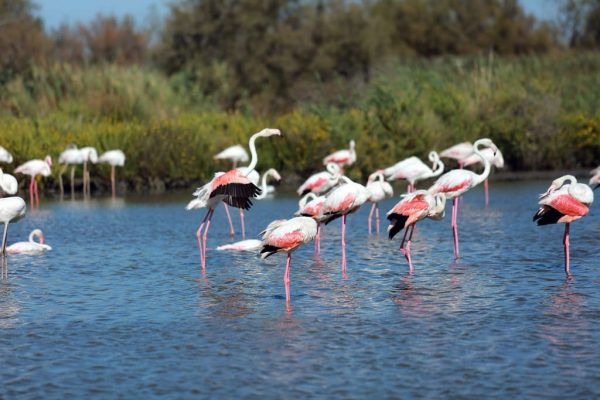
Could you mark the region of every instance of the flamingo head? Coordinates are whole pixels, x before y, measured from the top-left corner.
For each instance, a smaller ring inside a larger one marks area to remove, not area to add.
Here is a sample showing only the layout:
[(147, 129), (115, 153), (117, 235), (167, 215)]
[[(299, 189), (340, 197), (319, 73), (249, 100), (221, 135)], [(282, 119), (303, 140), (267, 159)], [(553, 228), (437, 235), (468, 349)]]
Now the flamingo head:
[(437, 162), (440, 158), (438, 153), (435, 151), (430, 151), (428, 155), (428, 157), (429, 161), (433, 163)]
[(52, 167), (52, 159), (50, 155), (47, 155), (44, 160), (49, 167)]
[(258, 136), (264, 137), (275, 136), (280, 136), (282, 135), (280, 130), (279, 129), (271, 128), (266, 128), (264, 129), (258, 133)]
[(445, 211), (446, 197), (445, 193), (441, 192), (434, 195), (434, 200), (435, 204), (431, 211), (429, 212), (428, 217), (435, 220), (441, 220), (445, 215)]

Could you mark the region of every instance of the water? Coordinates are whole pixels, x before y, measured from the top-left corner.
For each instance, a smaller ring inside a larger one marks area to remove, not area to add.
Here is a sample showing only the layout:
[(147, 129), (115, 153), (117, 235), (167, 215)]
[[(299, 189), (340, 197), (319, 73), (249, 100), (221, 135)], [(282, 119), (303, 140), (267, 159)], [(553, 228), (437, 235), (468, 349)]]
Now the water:
[[(481, 190), (468, 194), (461, 206), (459, 221), (462, 261), (453, 264), (449, 214), (444, 221), (425, 221), (417, 227), (412, 248), (415, 273), (409, 277), (405, 260), (398, 251), (399, 239), (369, 238), (366, 231), (366, 208), (348, 219), (348, 279), (341, 278), (338, 220), (325, 229), (321, 260), (314, 260), (312, 244), (293, 253), (291, 278), (292, 310), (286, 312), (282, 280), (285, 257), (279, 254), (263, 261), (251, 254), (209, 251), (206, 276), (200, 274), (195, 231), (203, 213), (183, 210), (187, 197), (154, 198), (83, 202), (47, 202), (21, 222), (11, 226), (9, 241), (24, 240), (31, 229), (41, 227), (54, 250), (41, 256), (10, 256), (8, 281), (0, 282), (0, 398), (117, 398), (151, 398), (165, 395), (177, 398), (300, 398), (304, 397), (351, 398), (504, 398), (511, 397), (591, 398), (600, 396), (600, 271), (597, 254), (600, 224), (598, 203), (587, 217), (571, 226), (573, 280), (566, 280), (562, 265), (562, 226), (537, 227), (531, 221), (538, 193), (544, 191), (548, 182), (491, 184), (491, 207), (484, 210)], [(260, 201), (247, 215), (247, 232), (257, 233), (272, 219), (286, 217), (297, 208), (294, 197)], [(229, 241), (223, 210), (218, 209), (209, 236), (209, 249)], [(384, 214), (394, 203), (388, 200), (382, 207)]]

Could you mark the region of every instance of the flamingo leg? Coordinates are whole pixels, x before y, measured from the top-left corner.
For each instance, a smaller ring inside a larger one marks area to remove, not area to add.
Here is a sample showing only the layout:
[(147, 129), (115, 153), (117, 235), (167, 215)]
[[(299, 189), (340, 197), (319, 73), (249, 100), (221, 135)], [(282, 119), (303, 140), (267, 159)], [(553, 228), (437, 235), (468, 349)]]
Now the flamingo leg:
[(376, 225), (377, 235), (379, 235), (380, 231), (380, 224), (379, 207), (377, 202), (376, 204), (375, 211), (376, 221)]
[(115, 165), (111, 166), (111, 183), (112, 197), (114, 198), (116, 197), (116, 193), (115, 170)]
[(567, 276), (571, 276), (570, 269), (570, 252), (569, 247), (570, 249), (569, 232), (570, 224), (566, 222), (563, 240), (564, 249), (565, 267), (565, 272)]
[(245, 240), (245, 232), (244, 215), (244, 211), (241, 207), (240, 210), (240, 217), (241, 223), (242, 239)]
[(62, 176), (66, 170), (68, 166), (66, 164), (62, 166), (59, 172), (59, 182), (60, 196), (61, 200), (63, 199), (64, 195), (64, 188)]
[(71, 188), (71, 196), (73, 199), (74, 195), (74, 181), (75, 167), (73, 166), (71, 166), (70, 178)]
[(36, 207), (39, 207), (39, 190), (37, 180), (34, 179), (34, 194), (36, 203)]
[(214, 209), (210, 209), (208, 214), (208, 218), (206, 222), (206, 225), (203, 236), (203, 251), (204, 257), (202, 266), (202, 270), (205, 270), (206, 263), (207, 247), (206, 245), (207, 241), (207, 237), (210, 226), (212, 216), (214, 212)]
[(315, 254), (318, 256), (320, 253), (320, 237), (321, 225), (318, 221), (317, 224), (317, 233), (315, 239)]
[(485, 206), (488, 207), (489, 205), (489, 188), (488, 179), (485, 179), (484, 182), (484, 186), (485, 202)]
[(376, 203), (373, 203), (370, 210), (368, 218), (368, 232), (370, 236), (372, 232), (372, 218)]
[(459, 253), (458, 227), (457, 219), (458, 207), (458, 197), (453, 199), (452, 218), (452, 225), (454, 245), (454, 254), (455, 260), (460, 258)]
[(87, 162), (84, 162), (83, 167), (83, 191), (84, 197), (87, 197)]
[(32, 175), (29, 187), (30, 201), (31, 208), (32, 207), (34, 207), (34, 178)]
[(5, 258), (6, 254), (7, 237), (8, 231), (8, 224), (6, 221), (4, 224), (4, 228), (2, 242), (2, 254)]
[(341, 240), (342, 254), (342, 273), (345, 278), (346, 274), (346, 253), (345, 248), (346, 250), (345, 236), (346, 220), (347, 216), (345, 213), (342, 217), (342, 236)]
[(230, 230), (229, 229), (229, 233), (230, 237), (234, 237), (235, 233), (228, 205), (224, 202), (223, 201), (225, 212), (227, 216), (228, 221)]
[(205, 215), (196, 233), (196, 237), (197, 237), (200, 254), (201, 264), (202, 266), (204, 263), (204, 255), (202, 241), (202, 230), (208, 218), (209, 212), (210, 214), (210, 208)]
[(288, 253), (287, 256), (286, 264), (283, 281), (284, 281), (284, 284), (286, 296), (286, 303), (289, 303), (291, 298), (290, 293), (290, 271), (291, 257), (291, 253)]
[(414, 229), (415, 228), (415, 224), (414, 223), (406, 229), (407, 232), (410, 228), (410, 233), (408, 237), (408, 242), (407, 240), (406, 248), (405, 257), (409, 265), (409, 273), (411, 273), (412, 274), (414, 270), (411, 257), (410, 250), (410, 246)]

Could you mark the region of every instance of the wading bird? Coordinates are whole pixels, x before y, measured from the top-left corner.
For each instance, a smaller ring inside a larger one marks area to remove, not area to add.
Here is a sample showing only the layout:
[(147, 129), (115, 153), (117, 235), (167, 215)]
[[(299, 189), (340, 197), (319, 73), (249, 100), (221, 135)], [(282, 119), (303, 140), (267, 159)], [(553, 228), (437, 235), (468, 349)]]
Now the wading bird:
[(300, 209), (294, 214), (297, 216), (304, 216), (313, 218), (317, 223), (317, 233), (315, 239), (315, 254), (320, 255), (321, 222), (323, 218), (322, 211), (324, 203), (326, 198), (323, 196), (318, 196), (313, 193), (308, 193), (303, 197), (301, 198), (298, 204)]
[(267, 227), (263, 233), (263, 246), (260, 254), (263, 259), (280, 252), (287, 253), (286, 265), (283, 279), (285, 288), (286, 298), (286, 303), (290, 303), (290, 275), (291, 253), (302, 245), (308, 243), (316, 237), (317, 231), (317, 223), (311, 217), (296, 217), (291, 219), (274, 221)]
[(256, 197), (256, 199), (264, 199), (270, 196), (272, 196), (275, 191), (274, 187), (270, 185), (267, 185), (267, 181), (268, 177), (273, 177), (276, 181), (280, 181), (281, 177), (277, 170), (271, 168), (265, 172), (262, 176), (261, 183), (261, 194)]
[(369, 176), (366, 187), (370, 194), (369, 200), (372, 204), (368, 218), (368, 231), (370, 236), (372, 232), (372, 217), (375, 210), (376, 226), (376, 231), (378, 235), (380, 231), (379, 202), (384, 200), (393, 196), (393, 189), (391, 185), (384, 180), (384, 176), (382, 171), (377, 171)]
[(249, 240), (244, 240), (237, 242), (229, 244), (222, 245), (217, 247), (216, 250), (221, 251), (255, 251), (261, 248), (263, 243), (261, 240), (253, 239), (247, 239)]
[(13, 157), (4, 147), (0, 146), (0, 162), (3, 163), (12, 163), (13, 161)]
[(338, 165), (343, 170), (344, 167), (350, 166), (356, 162), (355, 140), (351, 140), (349, 144), (349, 149), (339, 150), (334, 152), (327, 156), (323, 160), (323, 165), (326, 165), (330, 163), (334, 163)]
[(336, 185), (338, 184), (341, 173), (339, 165), (332, 163), (328, 163), (326, 166), (327, 171), (318, 172), (309, 177), (297, 190), (298, 195), (304, 195), (311, 192), (317, 195), (324, 194), (330, 190)]
[(383, 172), (389, 182), (390, 181), (404, 179), (408, 181), (408, 187), (407, 191), (410, 193), (416, 190), (416, 184), (418, 181), (423, 180), (441, 175), (444, 170), (444, 165), (437, 152), (431, 151), (428, 156), (429, 161), (432, 162), (432, 168), (423, 163), (418, 157), (412, 156), (399, 162), (394, 165), (383, 170)]
[(569, 233), (570, 223), (587, 215), (594, 198), (593, 192), (590, 187), (582, 183), (578, 183), (575, 177), (571, 175), (565, 175), (553, 181), (551, 185), (547, 191), (540, 195), (539, 205), (541, 206), (533, 218), (533, 221), (537, 221), (537, 225), (544, 225), (560, 223), (565, 223), (565, 228), (563, 240), (565, 263), (565, 272), (569, 277), (570, 273)]
[(246, 151), (241, 145), (237, 144), (229, 147), (214, 156), (214, 159), (221, 160), (227, 160), (231, 161), (233, 165), (233, 169), (237, 168), (238, 162), (247, 162), (249, 159), (248, 153)]
[(75, 166), (83, 164), (84, 159), (82, 154), (79, 150), (76, 145), (69, 145), (59, 156), (58, 161), (59, 165), (63, 164), (63, 167), (59, 169), (59, 183), (61, 199), (64, 195), (64, 189), (63, 184), (62, 175), (70, 165), (71, 167), (70, 176), (71, 194), (72, 198), (74, 195), (74, 186)]
[(342, 273), (346, 277), (346, 271), (345, 232), (347, 215), (355, 212), (370, 198), (370, 192), (364, 186), (355, 182), (344, 176), (339, 179), (344, 183), (335, 189), (326, 197), (322, 210), (323, 218), (323, 223), (327, 224), (333, 220), (340, 217), (342, 218), (341, 246), (342, 254)]
[[(53, 249), (49, 245), (45, 244), (45, 238), (42, 231), (39, 229), (35, 229), (29, 235), (28, 242), (17, 242), (7, 247), (6, 252), (9, 254), (39, 254)], [(39, 241), (38, 243), (33, 239), (37, 237)]]
[(103, 163), (108, 163), (111, 167), (111, 187), (112, 197), (116, 197), (116, 181), (115, 166), (123, 167), (125, 163), (126, 158), (124, 153), (120, 150), (116, 149), (117, 150), (111, 150), (104, 153), (98, 158), (98, 162)]
[(24, 217), (26, 210), (26, 205), (24, 200), (19, 197), (7, 197), (5, 198), (0, 198), (0, 223), (4, 223), (4, 227), (2, 243), (2, 255), (6, 256), (6, 250), (8, 230), (8, 224), (17, 222)]
[(459, 252), (458, 227), (457, 219), (458, 207), (458, 198), (468, 191), (482, 182), (488, 177), (490, 170), (490, 162), (481, 154), (480, 147), (484, 146), (496, 151), (496, 146), (490, 139), (484, 138), (476, 141), (473, 147), (475, 152), (480, 158), (484, 164), (484, 169), (481, 174), (477, 174), (472, 171), (461, 169), (454, 169), (441, 176), (428, 191), (433, 194), (440, 193), (445, 193), (447, 199), (453, 199), (452, 212), (452, 219), (451, 223), (452, 227), (454, 243), (454, 256), (456, 260), (460, 257)]
[(474, 145), (469, 142), (462, 142), (440, 152), (440, 158), (450, 158), (455, 160), (459, 163), (459, 168), (463, 169), (463, 162), (462, 160), (470, 156), (474, 151)]
[[(486, 148), (481, 150), (481, 154), (489, 161), (491, 165), (497, 168), (504, 168), (504, 160), (501, 151), (497, 150), (495, 154), (491, 148)], [(478, 163), (483, 164), (481, 158), (477, 154), (473, 153), (468, 157), (462, 160), (461, 160), (463, 167), (466, 167)], [(489, 200), (488, 177), (484, 181), (485, 206), (487, 207), (489, 204)]]
[[(400, 230), (405, 229), (404, 235), (400, 245), (400, 251), (404, 254), (409, 265), (409, 272), (412, 273), (414, 269), (412, 262), (410, 250), (410, 246), (415, 225), (419, 221), (426, 218), (437, 220), (443, 219), (446, 200), (445, 193), (438, 193), (433, 195), (426, 190), (418, 190), (408, 194), (387, 213), (387, 218), (390, 222), (388, 229), (388, 235), (391, 240)], [(404, 246), (406, 240), (406, 248)]]
[[(234, 207), (242, 209), (249, 209), (252, 205), (251, 199), (260, 194), (260, 189), (239, 169), (233, 169), (225, 173), (217, 173), (213, 179), (202, 187), (196, 190), (194, 194), (197, 198), (188, 204), (187, 209), (198, 208), (208, 208), (207, 212), (198, 229), (196, 234), (198, 241), (200, 252), (202, 270), (205, 270), (206, 260), (206, 241), (211, 219), (215, 208), (222, 202)], [(255, 146), (256, 139), (260, 137), (267, 137), (275, 135), (281, 135), (280, 130), (267, 128), (253, 135), (249, 141), (249, 145), (251, 152), (251, 163), (246, 169), (251, 172), (256, 166), (258, 159)]]
[(37, 206), (39, 206), (39, 191), (36, 179), (36, 175), (41, 175), (45, 177), (50, 176), (51, 172), (52, 161), (51, 156), (47, 155), (44, 160), (36, 159), (28, 161), (25, 163), (20, 165), (15, 169), (15, 173), (19, 173), (31, 176), (31, 182), (29, 187), (30, 199), (30, 203), (33, 207), (34, 203), (34, 196)]
[(0, 167), (0, 197), (11, 196), (17, 193), (18, 189), (18, 183), (15, 177), (9, 174), (4, 173)]
[(94, 164), (98, 161), (98, 157), (96, 148), (87, 146), (89, 147), (84, 147), (79, 150), (83, 159), (83, 189), (84, 197), (88, 197), (91, 195), (90, 174), (88, 168), (88, 162), (94, 163)]

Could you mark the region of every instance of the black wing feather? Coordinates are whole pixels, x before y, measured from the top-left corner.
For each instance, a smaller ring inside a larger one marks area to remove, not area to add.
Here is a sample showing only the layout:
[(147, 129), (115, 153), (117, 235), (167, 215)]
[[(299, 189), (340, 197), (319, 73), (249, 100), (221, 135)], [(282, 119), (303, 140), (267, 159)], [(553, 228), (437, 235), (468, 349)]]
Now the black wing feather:
[(403, 229), (408, 218), (408, 216), (403, 215), (395, 213), (388, 215), (387, 218), (390, 222), (390, 226), (388, 228), (388, 236), (390, 240), (399, 232)]
[(549, 206), (542, 206), (533, 217), (533, 221), (537, 221), (537, 225), (542, 226), (540, 225), (556, 224), (560, 218), (565, 215), (555, 209)]
[(245, 184), (235, 183), (230, 183), (218, 187), (210, 193), (210, 198), (220, 195), (224, 195), (226, 196), (224, 200), (230, 206), (247, 210), (250, 209), (253, 203), (250, 199), (256, 197), (262, 190), (252, 183)]

